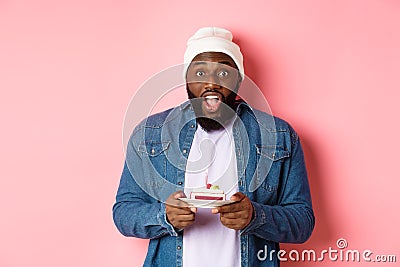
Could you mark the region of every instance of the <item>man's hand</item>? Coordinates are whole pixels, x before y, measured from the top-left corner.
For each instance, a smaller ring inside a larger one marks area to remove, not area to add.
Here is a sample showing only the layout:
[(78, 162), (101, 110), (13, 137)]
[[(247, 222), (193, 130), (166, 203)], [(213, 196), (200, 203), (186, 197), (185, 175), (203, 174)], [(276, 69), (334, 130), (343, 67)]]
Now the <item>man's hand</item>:
[(252, 218), (253, 214), (253, 207), (249, 198), (241, 192), (237, 192), (229, 199), (236, 202), (234, 203), (215, 208), (212, 209), (212, 213), (217, 214), (215, 213), (220, 213), (220, 219), (222, 224), (227, 227), (232, 229), (239, 230), (244, 229), (250, 222)]
[(177, 191), (170, 195), (166, 201), (166, 213), (168, 221), (177, 229), (182, 229), (194, 223), (195, 219), (195, 214), (197, 211), (197, 209), (193, 207), (188, 207), (188, 204), (178, 199), (179, 198), (186, 197), (183, 191)]

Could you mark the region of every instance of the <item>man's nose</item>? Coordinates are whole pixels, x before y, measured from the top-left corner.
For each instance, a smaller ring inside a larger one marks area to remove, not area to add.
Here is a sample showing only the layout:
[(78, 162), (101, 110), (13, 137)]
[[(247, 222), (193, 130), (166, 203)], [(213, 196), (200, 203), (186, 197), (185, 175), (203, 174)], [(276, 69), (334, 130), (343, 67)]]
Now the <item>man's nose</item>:
[(211, 90), (218, 89), (222, 88), (221, 84), (218, 78), (213, 75), (211, 75), (207, 80), (205, 85), (207, 89)]

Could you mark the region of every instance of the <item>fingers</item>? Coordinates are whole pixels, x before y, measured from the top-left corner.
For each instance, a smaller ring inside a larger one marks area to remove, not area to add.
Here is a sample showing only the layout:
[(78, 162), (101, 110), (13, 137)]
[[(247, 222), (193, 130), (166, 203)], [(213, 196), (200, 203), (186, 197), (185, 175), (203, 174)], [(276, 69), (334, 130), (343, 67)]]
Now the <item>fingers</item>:
[(195, 212), (190, 209), (192, 208), (186, 207), (181, 207), (171, 206), (167, 205), (166, 209), (167, 213), (173, 213), (177, 215), (185, 215), (194, 213)]
[(182, 208), (189, 207), (189, 206), (186, 202), (179, 200), (179, 198), (183, 198), (186, 197), (186, 196), (183, 191), (178, 191), (173, 193), (167, 198), (166, 202), (166, 206), (167, 205), (175, 207)]
[(242, 211), (233, 212), (229, 212), (221, 213), (221, 216), (225, 217), (223, 218), (234, 219), (245, 218), (247, 219), (249, 214), (248, 210), (240, 210)]
[(171, 216), (172, 219), (173, 217), (173, 221), (179, 222), (190, 221), (194, 220), (195, 217), (193, 213), (185, 214), (178, 214), (170, 212), (166, 214), (168, 215), (166, 216)]
[(167, 219), (175, 228), (182, 229), (194, 223), (195, 219), (195, 214), (198, 210), (194, 207), (191, 207), (183, 201), (178, 199), (185, 196), (184, 192), (178, 190), (169, 196), (166, 202), (166, 211)]
[(219, 207), (212, 209), (212, 213), (220, 213), (220, 220), (223, 225), (227, 227), (232, 229), (239, 230), (244, 229), (250, 222), (252, 217), (253, 211), (253, 207), (249, 198), (242, 193), (238, 192), (233, 195), (230, 199), (237, 202)]
[(221, 213), (220, 216), (220, 220), (223, 225), (227, 227), (232, 229), (239, 230), (243, 229), (250, 223), (252, 216), (252, 210), (245, 210), (247, 211), (243, 211), (231, 213)]
[(237, 193), (231, 197), (231, 200), (236, 201), (238, 202), (236, 202), (231, 204), (225, 205), (215, 208), (212, 209), (212, 213), (231, 213), (241, 211), (247, 209), (249, 206), (249, 202), (250, 202), (246, 196), (241, 193), (243, 196), (237, 196), (238, 193)]
[(239, 219), (230, 219), (223, 217), (220, 218), (222, 224), (227, 227), (231, 229), (238, 230), (244, 229), (247, 225), (248, 224), (247, 221), (241, 218)]
[(194, 213), (184, 214), (179, 214), (175, 213), (172, 211), (167, 211), (167, 218), (168, 220), (175, 228), (182, 229), (194, 223), (195, 219), (195, 215)]

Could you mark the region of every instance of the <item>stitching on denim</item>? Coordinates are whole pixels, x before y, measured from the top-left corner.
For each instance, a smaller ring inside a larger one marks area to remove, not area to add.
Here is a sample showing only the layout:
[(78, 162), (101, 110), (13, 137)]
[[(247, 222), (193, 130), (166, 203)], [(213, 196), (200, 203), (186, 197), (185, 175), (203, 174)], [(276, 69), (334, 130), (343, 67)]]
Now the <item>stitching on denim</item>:
[(290, 157), (290, 152), (282, 146), (269, 145), (263, 146), (255, 144), (257, 154), (268, 158), (274, 161), (275, 161), (288, 157)]

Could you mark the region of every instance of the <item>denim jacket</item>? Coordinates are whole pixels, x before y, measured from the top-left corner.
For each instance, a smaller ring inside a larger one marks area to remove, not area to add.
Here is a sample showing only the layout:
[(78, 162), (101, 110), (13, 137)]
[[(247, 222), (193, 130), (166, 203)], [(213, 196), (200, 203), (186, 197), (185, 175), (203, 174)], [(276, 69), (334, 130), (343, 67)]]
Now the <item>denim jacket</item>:
[[(254, 208), (254, 216), (248, 226), (240, 231), (241, 249), (241, 266), (279, 266), (277, 255), (279, 248), (279, 242), (300, 243), (305, 242), (311, 234), (314, 227), (314, 217), (306, 169), (301, 145), (297, 134), (285, 121), (251, 108), (247, 103), (241, 101), (236, 110), (237, 116), (233, 128), (237, 166), (239, 191), (248, 196)], [(175, 229), (167, 220), (164, 200), (172, 193), (184, 189), (185, 166), (197, 126), (193, 109), (189, 100), (177, 107), (148, 117), (135, 128), (128, 143), (125, 163), (113, 210), (113, 219), (119, 231), (126, 236), (150, 239), (144, 266), (182, 266), (182, 243), (184, 230)], [(261, 251), (264, 257), (259, 257)]]

